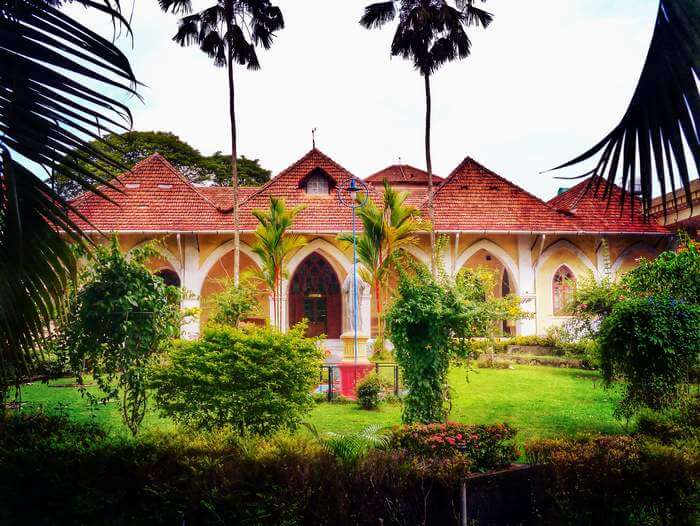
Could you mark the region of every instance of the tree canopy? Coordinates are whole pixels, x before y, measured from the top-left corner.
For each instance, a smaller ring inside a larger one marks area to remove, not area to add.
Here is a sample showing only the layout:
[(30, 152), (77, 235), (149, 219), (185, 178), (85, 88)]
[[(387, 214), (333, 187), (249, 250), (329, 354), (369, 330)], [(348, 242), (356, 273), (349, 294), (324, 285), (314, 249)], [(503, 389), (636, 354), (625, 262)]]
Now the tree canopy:
[[(171, 132), (155, 131), (132, 131), (124, 133), (108, 135), (104, 141), (92, 141), (91, 146), (100, 153), (114, 159), (118, 163), (130, 168), (140, 161), (157, 152), (162, 154), (190, 180), (195, 183), (222, 186), (231, 184), (231, 156), (216, 152), (210, 156), (206, 156)], [(263, 184), (270, 179), (271, 172), (260, 166), (259, 161), (243, 157), (238, 160), (240, 184), (247, 186), (254, 186)], [(96, 165), (102, 165), (103, 161), (94, 154), (88, 159), (81, 159), (74, 152), (65, 156), (60, 166), (68, 166), (75, 162), (96, 178), (104, 173)], [(84, 191), (78, 183), (62, 175), (59, 167), (56, 177), (56, 190), (65, 198), (70, 199)]]

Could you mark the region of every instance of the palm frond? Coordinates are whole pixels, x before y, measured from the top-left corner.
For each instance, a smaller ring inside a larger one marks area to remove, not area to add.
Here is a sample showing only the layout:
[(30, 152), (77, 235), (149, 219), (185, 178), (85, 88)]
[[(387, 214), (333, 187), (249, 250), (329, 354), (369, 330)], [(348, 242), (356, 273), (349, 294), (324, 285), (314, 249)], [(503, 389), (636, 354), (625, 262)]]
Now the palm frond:
[(697, 81), (700, 64), (700, 4), (695, 0), (661, 0), (647, 57), (630, 104), (618, 125), (596, 145), (581, 155), (555, 168), (560, 169), (600, 156), (594, 168), (578, 177), (596, 176), (590, 179), (585, 191), (598, 192), (603, 185), (602, 195), (610, 200), (619, 174), (621, 188), (620, 205), (630, 199), (632, 214), (635, 206), (635, 192), (639, 189), (644, 214), (648, 217), (652, 204), (653, 182), (655, 176), (663, 196), (664, 215), (671, 203), (667, 201), (666, 195), (669, 185), (672, 193), (671, 201), (675, 201), (677, 181), (684, 191), (687, 201), (691, 206), (690, 183), (692, 172), (687, 155), (689, 151), (695, 166), (695, 174), (700, 168), (700, 144), (698, 134), (700, 122), (700, 98)]
[[(89, 145), (90, 140), (104, 141), (101, 133), (127, 130), (131, 124), (131, 115), (127, 106), (106, 93), (135, 95), (136, 81), (126, 56), (112, 43), (60, 10), (61, 2), (45, 0), (18, 0), (2, 3), (0, 10), (0, 171), (0, 387), (33, 370), (40, 340), (59, 306), (69, 276), (75, 273), (75, 261), (66, 239), (80, 241), (84, 239), (74, 220), (77, 213), (44, 181), (28, 168), (43, 170), (48, 176), (57, 171), (86, 190), (98, 191), (97, 184), (114, 185), (108, 181), (117, 173), (127, 169), (107, 153)], [(129, 26), (118, 10), (119, 2), (78, 0), (85, 6), (104, 13), (129, 31)], [(69, 153), (79, 162), (60, 164)], [(97, 175), (87, 169), (91, 164), (98, 167)]]
[(386, 2), (381, 2), (369, 5), (365, 8), (365, 12), (360, 20), (360, 24), (364, 27), (369, 29), (381, 27), (386, 23), (394, 19), (396, 15), (396, 10), (394, 1), (388, 1)]

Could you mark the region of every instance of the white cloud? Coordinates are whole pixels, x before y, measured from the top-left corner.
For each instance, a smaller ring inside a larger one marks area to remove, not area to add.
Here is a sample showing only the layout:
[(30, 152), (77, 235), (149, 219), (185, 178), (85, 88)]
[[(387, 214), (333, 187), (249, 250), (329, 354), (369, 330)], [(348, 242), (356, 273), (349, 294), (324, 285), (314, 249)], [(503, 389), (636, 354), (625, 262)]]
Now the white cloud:
[[(646, 53), (658, 4), (657, 0), (542, 0), (535, 2), (492, 0), (482, 5), (494, 13), (495, 21), (488, 30), (472, 29), (472, 57), (444, 67), (433, 78), (433, 165), (437, 174), (446, 175), (468, 154), (532, 192), (548, 199), (563, 183), (539, 172), (571, 158), (596, 142), (618, 121), (631, 96)], [(407, 61), (388, 57), (392, 29), (367, 31), (357, 23), (368, 0), (278, 0), (287, 24), (270, 51), (261, 51), (262, 71), (237, 71), (239, 151), (277, 172), (305, 153), (311, 146), (311, 128), (317, 127), (317, 145), (354, 173), (363, 177), (400, 158), (423, 168), (424, 97), (422, 80)], [(133, 14), (134, 47), (126, 40), (119, 41), (131, 59), (138, 78), (148, 86), (140, 91), (146, 103), (132, 102), (135, 129), (171, 130), (204, 152), (230, 151), (225, 70), (214, 68), (208, 58), (195, 48), (181, 48), (170, 40), (176, 29), (176, 17), (159, 12), (156, 0), (139, 0)], [(80, 15), (94, 25), (96, 17), (81, 10)], [(211, 1), (200, 1), (195, 6), (207, 6)]]

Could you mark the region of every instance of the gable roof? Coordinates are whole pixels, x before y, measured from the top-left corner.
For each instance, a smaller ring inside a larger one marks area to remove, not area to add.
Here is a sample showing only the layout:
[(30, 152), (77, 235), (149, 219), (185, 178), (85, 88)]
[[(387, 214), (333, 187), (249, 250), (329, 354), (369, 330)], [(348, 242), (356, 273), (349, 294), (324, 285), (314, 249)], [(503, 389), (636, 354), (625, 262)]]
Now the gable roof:
[[(372, 183), (376, 185), (382, 185), (385, 178), (391, 184), (396, 184), (422, 186), (428, 186), (428, 176), (427, 172), (418, 168), (405, 164), (391, 165), (365, 178), (365, 182)], [(433, 184), (436, 186), (443, 182), (443, 178), (433, 174)]]
[[(437, 231), (456, 231), (518, 233), (539, 233), (546, 232), (579, 233), (580, 230), (574, 221), (565, 214), (559, 212), (545, 202), (483, 166), (470, 157), (466, 157), (462, 162), (438, 188), (434, 193), (435, 227)], [(420, 208), (427, 214), (428, 204), (426, 198)]]
[(161, 155), (156, 153), (139, 162), (129, 171), (115, 179), (114, 184), (121, 192), (105, 186), (99, 188), (112, 202), (92, 193), (85, 193), (75, 199), (70, 204), (90, 221), (91, 225), (76, 218), (77, 223), (85, 230), (90, 231), (96, 228), (102, 231), (156, 231), (160, 232), (181, 231), (192, 231), (206, 229), (216, 229), (222, 214), (220, 208), (189, 181)]
[[(552, 206), (570, 214), (583, 230), (610, 234), (619, 233), (668, 234), (670, 231), (653, 220), (646, 221), (642, 212), (642, 203), (636, 196), (634, 210), (632, 212), (632, 202), (628, 193), (621, 208), (620, 202), (623, 192), (619, 186), (615, 185), (611, 188), (610, 201), (608, 196), (603, 196), (606, 181), (601, 179), (587, 178), (573, 187), (561, 193), (547, 202)], [(586, 192), (590, 181), (591, 188)]]
[[(255, 209), (268, 209), (270, 196), (283, 197), (289, 206), (303, 205), (307, 206), (295, 218), (293, 230), (311, 233), (332, 233), (348, 231), (352, 228), (352, 211), (339, 202), (336, 192), (331, 192), (327, 195), (307, 194), (301, 184), (311, 172), (320, 170), (328, 176), (335, 185), (349, 178), (358, 179), (346, 169), (316, 148), (308, 152), (300, 159), (284, 170), (241, 203), (241, 218), (246, 228), (254, 228), (257, 224), (251, 212)], [(376, 192), (369, 186), (370, 198), (377, 198)]]
[[(587, 180), (546, 203), (467, 157), (435, 191), (435, 228), (439, 231), (510, 233), (669, 234), (669, 230), (655, 223), (644, 222), (640, 206), (630, 218), (629, 201), (620, 213), (608, 209), (606, 199), (592, 194), (581, 197)], [(132, 170), (115, 179), (115, 184), (122, 192), (103, 186), (99, 189), (113, 202), (88, 192), (70, 202), (91, 224), (75, 217), (77, 224), (87, 231), (172, 233), (179, 232), (229, 233), (233, 231), (231, 187), (205, 187), (193, 185), (160, 154), (155, 154), (134, 165)], [(313, 149), (261, 187), (240, 187), (240, 226), (242, 231), (252, 231), (258, 226), (252, 210), (269, 208), (269, 196), (283, 197), (289, 206), (306, 205), (295, 220), (293, 231), (311, 234), (345, 232), (352, 228), (352, 211), (341, 204), (334, 190), (327, 195), (307, 194), (302, 186), (306, 176), (316, 171), (322, 171), (335, 185), (348, 178), (358, 179), (347, 170), (317, 149)], [(427, 187), (417, 185), (409, 187), (408, 203), (418, 208), (427, 216)], [(380, 200), (382, 188), (368, 185), (370, 199)], [(616, 188), (613, 203), (621, 190)]]

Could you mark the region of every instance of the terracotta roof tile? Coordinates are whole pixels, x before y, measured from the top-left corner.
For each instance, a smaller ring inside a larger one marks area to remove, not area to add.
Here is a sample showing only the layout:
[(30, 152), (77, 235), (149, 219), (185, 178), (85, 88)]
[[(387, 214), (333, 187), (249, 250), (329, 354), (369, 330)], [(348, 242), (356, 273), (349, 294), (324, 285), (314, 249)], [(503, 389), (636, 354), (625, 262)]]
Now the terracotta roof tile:
[[(385, 178), (391, 184), (426, 186), (428, 185), (428, 176), (427, 172), (409, 165), (391, 165), (369, 176), (364, 180), (378, 186), (382, 184)], [(436, 186), (443, 182), (443, 178), (433, 174), (433, 184)]]
[[(509, 181), (489, 170), (468, 156), (451, 174), (435, 192), (434, 201), (436, 229), (442, 231), (453, 231), (544, 232), (578, 232), (579, 228), (570, 218)], [(427, 199), (422, 203), (422, 209), (427, 213)]]
[[(584, 182), (547, 203), (541, 200), (487, 169), (472, 159), (467, 157), (435, 191), (436, 229), (441, 231), (550, 232), (669, 233), (666, 229), (655, 224), (630, 219), (627, 208), (622, 214), (611, 214), (600, 197), (587, 196), (577, 201)], [(100, 188), (114, 203), (93, 194), (85, 194), (71, 203), (101, 231), (206, 232), (232, 232), (231, 189), (226, 187), (203, 187), (193, 185), (161, 155), (155, 154), (137, 164), (132, 170), (117, 178), (123, 193), (104, 187)], [(241, 230), (251, 231), (258, 225), (251, 210), (268, 208), (270, 195), (284, 198), (290, 206), (301, 204), (308, 205), (296, 218), (294, 231), (332, 233), (351, 230), (351, 211), (340, 203), (333, 188), (340, 182), (355, 176), (317, 149), (313, 149), (262, 187), (241, 187)], [(329, 180), (330, 192), (326, 195), (310, 195), (302, 188), (304, 179), (312, 172), (322, 172)], [(418, 185), (409, 189), (408, 203), (418, 208), (427, 216), (427, 188)], [(369, 182), (370, 199), (381, 199), (381, 186)], [(92, 226), (77, 220), (84, 229), (91, 230)]]
[[(624, 205), (620, 207), (620, 199), (622, 195), (622, 189), (616, 185), (612, 189), (609, 201), (608, 196), (604, 196), (605, 181), (588, 178), (548, 201), (551, 206), (570, 213), (583, 230), (604, 233), (651, 233), (668, 234), (669, 230), (663, 227), (653, 220), (647, 221), (643, 217), (641, 200), (636, 199), (634, 211), (632, 215), (632, 204), (629, 193), (625, 198)], [(586, 192), (590, 180), (591, 188)]]

